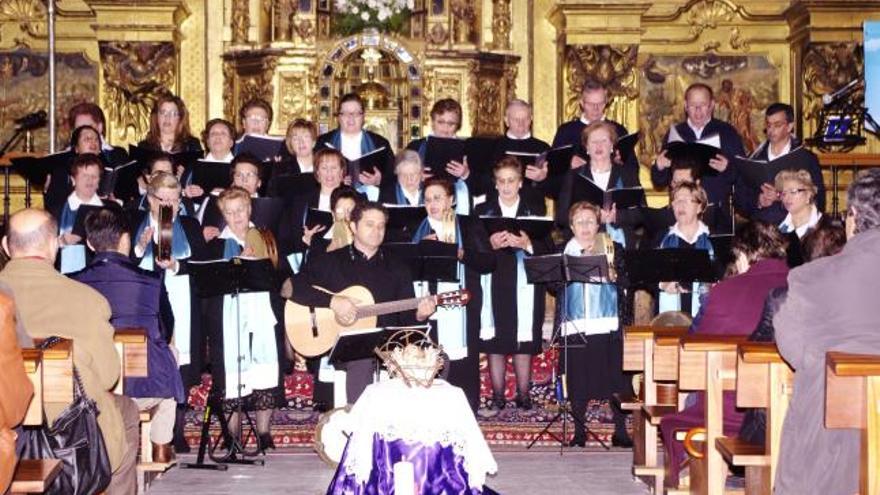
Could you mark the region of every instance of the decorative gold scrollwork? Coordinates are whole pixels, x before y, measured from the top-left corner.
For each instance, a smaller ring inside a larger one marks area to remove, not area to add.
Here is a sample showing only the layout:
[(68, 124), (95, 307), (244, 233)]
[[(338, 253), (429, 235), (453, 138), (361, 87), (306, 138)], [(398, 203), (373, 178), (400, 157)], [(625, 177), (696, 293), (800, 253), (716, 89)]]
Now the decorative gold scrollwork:
[(44, 38), (47, 36), (46, 21), (46, 8), (43, 1), (38, 0), (0, 0), (0, 23), (14, 22), (18, 24), (21, 30), (31, 36), (37, 38)]
[(118, 138), (125, 140), (133, 138), (138, 139), (148, 131), (150, 112), (157, 97), (170, 91), (174, 86), (176, 75), (176, 51), (173, 42), (121, 42), (100, 42), (99, 47), (105, 86), (103, 106), (108, 112), (108, 118), (113, 123)]
[(577, 114), (581, 87), (587, 79), (594, 79), (608, 89), (609, 98), (620, 96), (630, 100), (638, 98), (638, 73), (636, 65), (638, 45), (579, 45), (568, 47), (566, 57), (566, 71), (569, 90), (565, 106), (566, 115), (573, 116)]
[(248, 0), (233, 0), (232, 9), (232, 44), (240, 44), (248, 42), (248, 30), (250, 23), (250, 17), (248, 5)]
[(704, 0), (693, 5), (689, 11), (687, 21), (691, 28), (692, 35), (696, 38), (707, 29), (716, 29), (719, 23), (732, 21), (736, 12), (728, 4), (721, 0)]
[(816, 118), (819, 110), (822, 106), (822, 95), (832, 93), (852, 81), (864, 75), (864, 67), (863, 52), (857, 43), (853, 42), (846, 43), (817, 43), (809, 45), (803, 59), (804, 73), (803, 77), (804, 89), (804, 115), (807, 120), (812, 120)]
[(499, 50), (509, 50), (511, 47), (510, 39), (511, 23), (511, 13), (510, 0), (493, 0), (492, 32), (493, 36), (493, 48)]

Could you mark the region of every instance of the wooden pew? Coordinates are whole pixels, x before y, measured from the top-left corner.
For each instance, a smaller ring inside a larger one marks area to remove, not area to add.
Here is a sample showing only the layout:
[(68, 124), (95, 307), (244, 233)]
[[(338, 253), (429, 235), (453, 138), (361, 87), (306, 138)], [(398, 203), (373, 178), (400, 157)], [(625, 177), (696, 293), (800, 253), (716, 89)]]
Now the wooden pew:
[[(667, 361), (671, 353), (658, 348), (655, 342), (657, 338), (676, 338), (687, 334), (688, 328), (683, 326), (675, 327), (631, 326), (624, 329), (623, 371), (643, 372), (644, 378), (642, 385), (642, 406), (634, 410), (633, 453), (633, 475), (642, 479), (650, 486), (654, 486), (655, 493), (662, 493), (663, 479), (663, 466), (658, 464), (657, 452), (658, 446), (658, 433), (657, 426), (663, 414), (675, 411), (675, 404), (659, 404), (657, 393), (657, 374), (655, 370), (655, 355), (661, 358), (660, 367), (660, 376), (667, 379), (671, 374), (670, 367)], [(672, 367), (677, 377), (677, 363), (673, 363)], [(674, 347), (677, 355), (677, 339)]]
[(33, 460), (20, 460), (16, 467), (11, 485), (9, 489), (9, 493), (14, 495), (19, 494), (37, 494), (44, 493), (53, 482), (61, 470), (62, 464), (60, 460), (54, 459), (35, 459)]
[[(718, 438), (723, 436), (723, 390), (735, 390), (736, 376), (737, 345), (745, 341), (746, 336), (706, 335), (697, 335), (682, 336), (679, 357), (679, 388), (684, 391), (703, 391), (705, 395), (705, 445), (714, 446)], [(720, 452), (714, 448), (705, 448), (705, 457), (698, 462), (691, 462), (691, 485), (688, 492), (712, 495), (724, 495), (727, 467)]]
[(147, 358), (147, 341), (146, 330), (142, 328), (117, 328), (114, 334), (114, 342), (120, 363), (121, 377), (113, 391), (114, 393), (122, 395), (123, 391), (124, 377), (144, 377), (148, 376)]
[(33, 386), (34, 394), (28, 407), (23, 423), (26, 426), (40, 426), (43, 422), (44, 411), (43, 406), (43, 376), (42, 353), (40, 350), (32, 348), (25, 348), (21, 350), (25, 371)]
[[(73, 344), (71, 340), (62, 339), (51, 346), (41, 351), (42, 376), (42, 397), (43, 403), (57, 403), (68, 404), (72, 402), (74, 397), (73, 384)], [(34, 339), (35, 347), (42, 343), (44, 339)]]
[(873, 494), (880, 493), (880, 355), (868, 355), (837, 352), (828, 352), (826, 356), (826, 381), (825, 424), (826, 428), (852, 428), (861, 430), (860, 494)]
[(716, 447), (728, 463), (746, 467), (746, 494), (771, 494), (779, 456), (782, 427), (792, 392), (793, 372), (780, 355), (775, 343), (748, 342), (739, 345), (737, 356), (737, 406), (744, 408), (765, 408), (767, 421), (764, 446), (757, 446), (743, 442), (735, 438), (721, 438), (716, 440)]

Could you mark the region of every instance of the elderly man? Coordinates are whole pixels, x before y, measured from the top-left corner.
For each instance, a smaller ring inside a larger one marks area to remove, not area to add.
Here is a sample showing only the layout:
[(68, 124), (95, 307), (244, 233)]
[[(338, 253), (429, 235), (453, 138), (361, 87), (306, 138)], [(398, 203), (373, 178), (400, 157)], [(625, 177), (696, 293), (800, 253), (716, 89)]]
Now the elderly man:
[(860, 433), (856, 430), (824, 428), (825, 366), (826, 352), (831, 351), (880, 354), (880, 312), (877, 308), (877, 295), (880, 289), (880, 169), (870, 169), (860, 174), (848, 190), (846, 230), (848, 242), (839, 254), (816, 260), (792, 270), (788, 278), (789, 289), (787, 299), (774, 318), (777, 344), (783, 357), (795, 370), (794, 390), (783, 427), (781, 451), (776, 479), (776, 495), (813, 493), (850, 495), (859, 491)]
[[(693, 83), (685, 90), (685, 104), (686, 120), (672, 126), (663, 140), (664, 144), (674, 141), (694, 142), (717, 135), (720, 141), (720, 151), (707, 165), (717, 173), (713, 175), (703, 174), (703, 184), (710, 203), (721, 206), (725, 211), (729, 211), (729, 200), (736, 177), (732, 161), (735, 156), (744, 156), (745, 153), (741, 138), (734, 127), (713, 117), (715, 103), (713, 89), (704, 83)], [(664, 151), (659, 154), (651, 168), (651, 179), (654, 187), (667, 187), (671, 180), (671, 160)]]
[[(113, 339), (114, 330), (109, 322), (111, 311), (107, 301), (95, 290), (65, 277), (53, 268), (58, 249), (57, 223), (46, 211), (25, 208), (10, 218), (8, 232), (1, 243), (11, 259), (0, 274), (0, 282), (6, 283), (12, 290), (25, 328), (32, 337), (45, 338), (55, 336), (71, 339), (74, 344), (74, 364), (78, 369), (86, 394), (95, 401), (99, 410), (98, 423), (104, 438), (112, 471), (112, 478), (105, 494), (133, 494), (136, 490), (136, 473), (135, 468), (138, 440), (138, 413), (136, 404), (129, 398), (112, 394), (112, 390), (121, 375)], [(46, 416), (50, 424), (69, 404), (47, 403)]]

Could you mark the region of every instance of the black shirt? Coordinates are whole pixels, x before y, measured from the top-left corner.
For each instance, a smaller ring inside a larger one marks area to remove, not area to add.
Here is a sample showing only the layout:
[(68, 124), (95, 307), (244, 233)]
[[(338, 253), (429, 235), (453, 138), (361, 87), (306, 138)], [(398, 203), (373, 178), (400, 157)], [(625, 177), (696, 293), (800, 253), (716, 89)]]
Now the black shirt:
[[(293, 291), (292, 300), (300, 304), (313, 307), (330, 307), (331, 295), (311, 287), (318, 286), (335, 293), (354, 285), (362, 285), (372, 293), (375, 303), (415, 298), (411, 274), (407, 267), (380, 248), (369, 260), (355, 246), (351, 245), (312, 259), (306, 262), (299, 274), (293, 276)], [(378, 316), (377, 325), (382, 327), (416, 325), (415, 310)]]

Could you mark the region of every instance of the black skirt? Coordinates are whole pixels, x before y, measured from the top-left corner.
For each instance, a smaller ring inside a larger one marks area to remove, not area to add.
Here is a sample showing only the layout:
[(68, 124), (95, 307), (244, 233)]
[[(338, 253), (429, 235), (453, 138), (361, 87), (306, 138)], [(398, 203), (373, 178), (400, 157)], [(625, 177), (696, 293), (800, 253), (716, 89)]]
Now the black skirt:
[(613, 393), (626, 391), (631, 385), (631, 380), (622, 370), (622, 340), (617, 332), (610, 333), (591, 335), (568, 335), (567, 340), (567, 359), (568, 365), (566, 371), (566, 349), (560, 346), (559, 353), (560, 373), (567, 373), (568, 397), (573, 400), (609, 400)]

